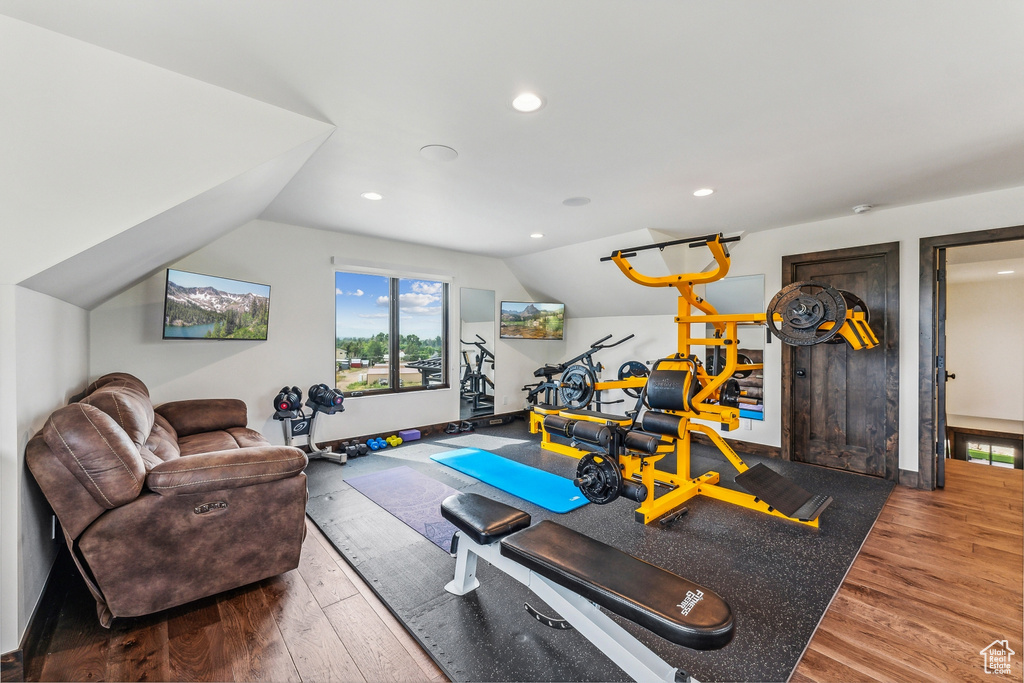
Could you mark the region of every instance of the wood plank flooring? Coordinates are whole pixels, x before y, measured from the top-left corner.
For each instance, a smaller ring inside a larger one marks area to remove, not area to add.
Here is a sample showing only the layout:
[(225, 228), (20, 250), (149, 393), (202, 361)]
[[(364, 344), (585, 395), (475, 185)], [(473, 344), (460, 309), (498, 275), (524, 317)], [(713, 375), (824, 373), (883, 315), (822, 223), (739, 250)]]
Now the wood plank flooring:
[[(896, 487), (807, 649), (791, 680), (796, 682), (867, 681), (976, 681), (1021, 680), (1024, 630), (1024, 507), (1024, 476), (1020, 472), (947, 459), (946, 489), (930, 492)], [(985, 675), (981, 650), (995, 640), (1008, 639), (1014, 652), (1012, 676)]]
[[(794, 674), (792, 681), (976, 681), (1021, 680), (1024, 565), (1024, 490), (1022, 473), (955, 461), (948, 465), (945, 491), (928, 492), (896, 487)], [(109, 631), (98, 626), (93, 603), (83, 585), (72, 585), (45, 639), (26, 652), (26, 680), (123, 681), (446, 681), (441, 671), (310, 522), (299, 568), (278, 577), (149, 617), (116, 621)], [(980, 650), (995, 639), (1009, 639), (1015, 652), (1013, 678), (984, 675)]]
[(273, 681), (402, 682), (447, 681), (440, 670), (309, 520), (299, 568), (280, 576), (178, 608), (147, 617), (115, 621), (110, 631), (99, 627), (93, 602), (83, 584), (70, 587), (47, 641), (30, 648), (25, 665), (27, 681)]

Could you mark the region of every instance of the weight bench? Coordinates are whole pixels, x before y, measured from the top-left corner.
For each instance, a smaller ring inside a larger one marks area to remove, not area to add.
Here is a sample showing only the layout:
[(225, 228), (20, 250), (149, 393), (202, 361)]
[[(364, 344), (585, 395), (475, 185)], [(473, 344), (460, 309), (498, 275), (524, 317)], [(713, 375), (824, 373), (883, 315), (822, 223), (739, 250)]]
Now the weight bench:
[(526, 604), (527, 611), (543, 624), (557, 629), (575, 628), (635, 681), (690, 681), (689, 676), (664, 661), (598, 608), (602, 608), (639, 624), (664, 639), (691, 649), (707, 650), (722, 648), (733, 636), (733, 615), (723, 599), (708, 589), (552, 521), (544, 521), (532, 526), (529, 513), (477, 494), (460, 492), (443, 500), (441, 515), (458, 528), (452, 543), (456, 559), (455, 576), (444, 589), (459, 596), (477, 589), (476, 566), (478, 556), (523, 584), (562, 617), (547, 617)]

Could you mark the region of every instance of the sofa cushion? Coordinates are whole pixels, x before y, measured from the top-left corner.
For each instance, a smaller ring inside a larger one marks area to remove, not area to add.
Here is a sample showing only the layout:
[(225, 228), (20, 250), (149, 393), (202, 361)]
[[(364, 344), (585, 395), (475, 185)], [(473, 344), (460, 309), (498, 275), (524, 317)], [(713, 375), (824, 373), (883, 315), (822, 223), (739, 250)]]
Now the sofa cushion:
[(101, 410), (114, 420), (127, 434), (137, 448), (142, 448), (148, 439), (154, 424), (154, 411), (149, 396), (125, 382), (115, 382), (106, 384), (81, 400), (80, 403), (93, 406)]
[(190, 456), (203, 453), (241, 448), (266, 446), (270, 445), (269, 441), (258, 432), (247, 428), (230, 428), (232, 429), (214, 431), (196, 434), (184, 437), (179, 440), (177, 445), (182, 456)]
[(163, 416), (155, 413), (153, 428), (145, 444), (147, 449), (152, 452), (159, 461), (164, 461), (176, 458), (181, 455), (177, 435), (174, 429)]
[(190, 435), (239, 427), (246, 427), (248, 422), (246, 405), (243, 401), (235, 399), (198, 399), (165, 403), (156, 407), (156, 412), (165, 417), (176, 432), (179, 439)]
[(128, 373), (115, 372), (104, 375), (93, 382), (86, 388), (84, 395), (88, 395), (102, 387), (112, 385), (118, 385), (124, 387), (129, 387), (144, 394), (148, 397), (149, 395), (148, 389), (144, 383), (136, 377)]
[(284, 446), (262, 446), (253, 448), (238, 448), (183, 457), (162, 463), (151, 469), (146, 478), (146, 487), (162, 495), (175, 495), (242, 487), (294, 476), (303, 470), (308, 462), (305, 454), (297, 448)]
[(135, 499), (141, 491), (145, 477), (145, 465), (137, 446), (123, 429), (106, 413), (93, 405), (75, 403), (59, 409), (50, 416), (41, 432), (45, 442), (61, 462), (89, 492), (99, 505), (111, 509)]

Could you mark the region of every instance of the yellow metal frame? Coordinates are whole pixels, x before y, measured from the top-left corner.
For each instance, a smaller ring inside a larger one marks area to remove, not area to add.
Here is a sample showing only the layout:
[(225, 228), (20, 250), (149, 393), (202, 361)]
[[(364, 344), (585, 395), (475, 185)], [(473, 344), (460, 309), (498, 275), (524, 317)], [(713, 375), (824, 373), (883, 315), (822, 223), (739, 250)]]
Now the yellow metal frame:
[[(816, 528), (820, 522), (788, 517), (755, 496), (719, 486), (720, 475), (714, 471), (695, 477), (690, 474), (690, 437), (693, 432), (704, 433), (740, 474), (749, 468), (722, 437), (711, 426), (693, 422), (699, 420), (719, 423), (725, 432), (739, 427), (739, 408), (718, 405), (719, 390), (736, 371), (763, 369), (763, 364), (738, 364), (738, 327), (746, 325), (766, 325), (766, 313), (720, 315), (713, 306), (694, 292), (693, 286), (716, 281), (727, 276), (731, 260), (719, 234), (705, 242), (715, 260), (715, 267), (705, 272), (653, 277), (638, 273), (620, 250), (610, 258), (629, 280), (648, 287), (674, 287), (679, 292), (677, 314), (674, 319), (678, 328), (678, 354), (659, 362), (658, 368), (687, 370), (694, 374), (700, 388), (690, 401), (690, 411), (664, 411), (681, 418), (678, 435), (661, 437), (664, 442), (655, 455), (640, 455), (624, 451), (618, 455), (623, 477), (642, 482), (649, 493), (636, 511), (637, 520), (647, 524), (675, 510), (695, 496), (705, 496)], [(541, 448), (579, 459), (589, 452), (553, 440), (543, 427), (544, 415), (556, 412), (563, 417), (604, 422), (605, 418), (567, 411), (541, 410), (534, 408), (530, 415), (530, 432), (541, 435)], [(867, 323), (866, 313), (847, 311), (846, 317), (836, 334), (857, 350), (876, 346), (879, 342)], [(716, 375), (707, 374), (702, 364), (691, 363), (691, 346), (716, 346), (725, 348), (725, 364)], [(643, 388), (647, 378), (630, 379), (596, 383), (595, 389)], [(691, 337), (691, 324), (714, 325), (717, 334), (714, 338)], [(654, 464), (674, 451), (676, 458), (676, 474), (657, 470)], [(670, 490), (656, 496), (656, 486)], [(827, 331), (835, 323), (824, 323), (821, 327)]]

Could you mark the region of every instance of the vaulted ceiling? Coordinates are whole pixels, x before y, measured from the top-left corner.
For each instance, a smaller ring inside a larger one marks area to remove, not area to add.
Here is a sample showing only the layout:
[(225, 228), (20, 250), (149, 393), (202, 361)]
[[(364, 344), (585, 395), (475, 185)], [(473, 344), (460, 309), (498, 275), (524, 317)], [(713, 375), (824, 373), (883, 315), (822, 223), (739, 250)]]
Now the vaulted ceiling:
[[(79, 298), (85, 307), (252, 217), (349, 233), (367, 234), (507, 259), (641, 230), (679, 237), (714, 232), (757, 231), (844, 215), (861, 203), (887, 208), (1024, 185), (1024, 3), (1012, 0), (715, 1), (516, 0), (415, 2), (230, 0), (0, 1), (0, 122), (6, 151), (0, 163), (4, 244), (47, 253), (37, 258), (3, 256), (4, 282), (65, 283), (97, 262), (125, 265), (125, 255), (162, 233), (161, 247), (114, 284), (98, 283)], [(511, 99), (524, 89), (541, 94), (545, 106), (530, 115), (512, 110)], [(447, 161), (420, 154), (425, 145), (447, 145), (458, 157)], [(187, 216), (193, 231), (168, 229), (183, 223), (174, 212)], [(378, 202), (360, 197), (368, 190), (384, 195)], [(703, 186), (716, 190), (706, 198), (692, 196)]]

